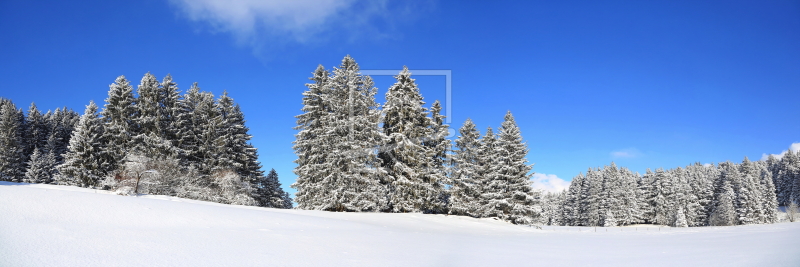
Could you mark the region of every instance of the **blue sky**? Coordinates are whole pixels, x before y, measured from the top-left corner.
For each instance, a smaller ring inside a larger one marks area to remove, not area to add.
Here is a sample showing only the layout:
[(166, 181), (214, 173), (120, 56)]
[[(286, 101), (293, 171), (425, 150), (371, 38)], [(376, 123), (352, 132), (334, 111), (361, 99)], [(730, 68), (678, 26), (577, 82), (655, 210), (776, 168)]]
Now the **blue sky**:
[[(148, 71), (161, 78), (170, 72), (183, 90), (193, 82), (218, 95), (225, 89), (242, 106), (265, 169), (276, 168), (285, 187), (294, 182), (293, 127), (307, 79), (319, 63), (330, 69), (349, 53), (365, 69), (428, 69), (452, 71), (451, 127), (458, 128), (469, 117), (482, 129), (498, 127), (507, 109), (514, 113), (530, 148), (529, 159), (543, 184), (561, 185), (555, 177), (568, 181), (580, 172), (614, 162), (642, 173), (647, 168), (672, 168), (698, 162), (706, 163), (761, 158), (764, 153), (779, 153), (800, 140), (800, 1), (502, 1), (490, 4), (484, 1), (257, 1), (189, 0), (99, 1), (33, 1), (0, 1), (0, 95), (26, 108), (33, 101), (43, 110), (66, 106), (82, 112), (89, 100), (103, 102), (109, 86), (119, 74), (137, 82)], [(430, 103), (445, 96), (445, 78), (441, 76), (417, 77), (424, 97)], [(391, 76), (375, 77), (381, 94), (393, 83)]]

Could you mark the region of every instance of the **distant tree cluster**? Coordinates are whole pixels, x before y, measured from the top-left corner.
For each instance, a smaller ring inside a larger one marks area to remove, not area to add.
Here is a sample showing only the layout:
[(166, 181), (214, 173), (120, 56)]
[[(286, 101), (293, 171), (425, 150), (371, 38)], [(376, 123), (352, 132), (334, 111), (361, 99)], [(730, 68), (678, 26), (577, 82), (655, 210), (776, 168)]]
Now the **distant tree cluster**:
[[(58, 108), (54, 111), (48, 111), (43, 114), (34, 103), (29, 107), (26, 118), (24, 111), (8, 99), (0, 98), (0, 181), (43, 183), (51, 183), (56, 172), (55, 167), (63, 162), (63, 156), (66, 152), (73, 132), (79, 120), (80, 114), (68, 108)], [(33, 159), (34, 164), (30, 164), (29, 159)]]
[(783, 156), (779, 158), (774, 155), (770, 155), (766, 160), (767, 167), (771, 174), (776, 188), (777, 202), (782, 206), (789, 206), (791, 203), (800, 204), (800, 150), (792, 152), (791, 150), (786, 152)]
[(209, 92), (202, 92), (195, 82), (185, 94), (180, 95), (176, 84), (168, 74), (161, 82), (148, 72), (142, 79), (134, 96), (134, 88), (124, 76), (119, 76), (111, 86), (102, 111), (91, 101), (82, 116), (65, 109), (43, 115), (32, 105), (27, 117), (8, 100), (2, 100), (0, 138), (2, 150), (0, 157), (0, 179), (19, 182), (50, 183), (145, 193), (169, 195), (226, 203), (282, 208), (290, 208), (292, 204), (288, 194), (283, 191), (274, 170), (264, 176), (255, 148), (249, 143), (250, 137), (240, 107), (225, 93), (217, 99)]
[(361, 74), (356, 61), (347, 55), (339, 67), (330, 72), (319, 66), (313, 74), (303, 95), (303, 113), (297, 116), (297, 133), (294, 149), (297, 156), (295, 172), (299, 179), (291, 186), (297, 189), (296, 200), (300, 209), (336, 211), (413, 212), (467, 215), (475, 217), (495, 217), (519, 224), (532, 224), (538, 215), (536, 206), (538, 194), (530, 186), (530, 171), (532, 167), (526, 160), (527, 148), (512, 115), (508, 112), (497, 136), (490, 129), (482, 139), (471, 121), (467, 121), (453, 151), (448, 136), (449, 130), (441, 113), (442, 105), (437, 101), (428, 109), (410, 72), (405, 67), (396, 77), (396, 83), (389, 88), (382, 109), (375, 99), (377, 91), (371, 78)]
[(649, 170), (642, 176), (633, 173), (626, 168), (619, 168), (613, 163), (600, 169), (589, 169), (586, 175), (579, 175), (573, 178), (568, 190), (560, 193), (545, 194), (543, 223), (551, 225), (584, 226), (604, 226), (609, 227), (643, 223), (665, 225), (676, 227), (717, 226), (774, 223), (778, 221), (777, 210), (778, 203), (772, 172), (768, 163), (763, 161), (749, 161), (746, 157), (741, 164), (726, 162), (715, 165), (702, 165), (698, 163), (687, 167), (668, 170), (659, 169), (654, 172)]

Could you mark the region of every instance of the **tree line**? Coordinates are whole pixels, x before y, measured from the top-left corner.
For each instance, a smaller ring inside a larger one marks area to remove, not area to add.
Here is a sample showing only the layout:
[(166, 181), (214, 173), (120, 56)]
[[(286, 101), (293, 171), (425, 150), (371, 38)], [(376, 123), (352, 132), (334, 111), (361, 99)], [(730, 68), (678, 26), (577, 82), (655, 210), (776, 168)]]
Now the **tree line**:
[(626, 168), (619, 168), (613, 163), (602, 168), (592, 169), (575, 177), (566, 191), (544, 195), (541, 223), (549, 225), (580, 226), (620, 226), (644, 223), (679, 227), (739, 225), (773, 223), (778, 221), (778, 206), (800, 202), (800, 152), (789, 151), (781, 159), (771, 156), (765, 161), (751, 161), (746, 158), (740, 163), (725, 162), (714, 165), (697, 163), (684, 168), (648, 170), (644, 175), (633, 173)]
[(283, 191), (274, 170), (265, 175), (261, 168), (256, 149), (249, 143), (250, 137), (241, 108), (226, 92), (217, 98), (212, 93), (201, 91), (196, 82), (182, 95), (169, 74), (160, 81), (148, 72), (141, 80), (134, 95), (134, 88), (124, 76), (118, 77), (110, 87), (102, 110), (92, 101), (81, 116), (66, 108), (42, 114), (33, 103), (26, 114), (9, 100), (0, 99), (0, 179), (14, 182), (49, 183), (115, 190), (119, 192), (161, 194), (226, 203), (282, 208), (290, 208), (292, 204), (289, 194)]
[(466, 215), (476, 217), (495, 217), (518, 224), (532, 224), (538, 219), (537, 205), (538, 193), (531, 186), (529, 173), (532, 167), (526, 159), (528, 150), (512, 114), (507, 113), (497, 135), (490, 127), (482, 138), (469, 119), (460, 130), (454, 150), (448, 137), (449, 129), (445, 123), (441, 105), (437, 100), (427, 109), (418, 87), (407, 68), (395, 76), (396, 82), (388, 90), (383, 107), (375, 101), (377, 90), (370, 76), (362, 75), (358, 65), (352, 57), (346, 56), (339, 66), (330, 71), (320, 65), (313, 73), (302, 99), (302, 114), (297, 116), (297, 132), (294, 144), (297, 181), (291, 186), (297, 190), (295, 199), (301, 209), (336, 211), (413, 212)]

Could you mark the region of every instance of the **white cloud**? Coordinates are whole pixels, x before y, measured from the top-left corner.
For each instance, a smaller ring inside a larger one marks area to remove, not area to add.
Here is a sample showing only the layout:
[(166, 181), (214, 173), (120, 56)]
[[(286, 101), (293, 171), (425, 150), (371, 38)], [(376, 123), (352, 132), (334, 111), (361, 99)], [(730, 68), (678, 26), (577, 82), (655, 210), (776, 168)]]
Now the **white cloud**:
[[(800, 142), (796, 143), (792, 143), (787, 151), (786, 149), (779, 154), (771, 154), (774, 155), (777, 159), (781, 159), (788, 151), (792, 151), (796, 153), (798, 151), (800, 151)], [(761, 160), (767, 160), (769, 156), (769, 154), (763, 153), (762, 156)]]
[(559, 192), (568, 188), (570, 183), (560, 178), (553, 174), (534, 173), (531, 179), (534, 183), (532, 184), (534, 189), (542, 190), (548, 192)]
[(634, 148), (625, 148), (627, 149), (623, 149), (611, 152), (610, 155), (614, 158), (633, 158), (641, 156), (642, 154), (638, 149)]
[[(211, 0), (169, 0), (188, 20), (209, 24), (214, 32), (224, 32), (232, 34), (240, 44), (249, 45), (257, 49), (267, 45), (284, 44), (288, 42), (301, 43), (310, 43), (323, 38), (326, 32), (336, 32), (336, 37), (351, 41), (357, 35), (375, 37), (385, 37), (383, 30), (392, 29), (392, 21), (413, 17), (407, 13), (419, 8), (403, 1), (398, 4), (390, 5), (388, 0)], [(380, 24), (382, 29), (378, 31), (374, 24)]]

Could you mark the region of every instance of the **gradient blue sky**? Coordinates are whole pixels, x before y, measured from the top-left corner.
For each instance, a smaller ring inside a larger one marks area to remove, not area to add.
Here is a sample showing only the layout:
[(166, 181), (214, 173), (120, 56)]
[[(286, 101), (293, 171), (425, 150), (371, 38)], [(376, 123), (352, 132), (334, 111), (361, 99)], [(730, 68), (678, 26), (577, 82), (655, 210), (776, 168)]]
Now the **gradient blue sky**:
[[(219, 94), (225, 89), (242, 107), (265, 169), (276, 168), (286, 189), (294, 181), (293, 127), (307, 79), (319, 63), (331, 69), (348, 53), (365, 69), (452, 69), (452, 127), (459, 127), (469, 117), (482, 129), (499, 126), (507, 109), (514, 113), (530, 148), (529, 161), (536, 163), (533, 171), (568, 181), (580, 172), (613, 162), (642, 173), (647, 168), (672, 168), (698, 162), (740, 161), (745, 156), (759, 160), (764, 153), (779, 153), (800, 140), (800, 1), (521, 1), (517, 2), (453, 1), (344, 1), (294, 2), (201, 0), (87, 1), (10, 1), (0, 1), (0, 95), (26, 108), (32, 101), (45, 110), (65, 105), (81, 112), (90, 99), (102, 103), (114, 78), (122, 74), (137, 83), (147, 71), (161, 78), (170, 72), (183, 90), (198, 81), (202, 89)], [(445, 97), (444, 77), (417, 77), (424, 96), (429, 103)], [(393, 81), (392, 77), (375, 77), (382, 95)]]

